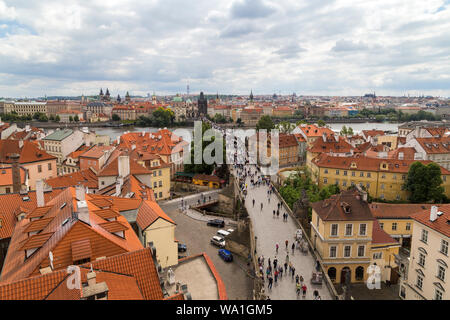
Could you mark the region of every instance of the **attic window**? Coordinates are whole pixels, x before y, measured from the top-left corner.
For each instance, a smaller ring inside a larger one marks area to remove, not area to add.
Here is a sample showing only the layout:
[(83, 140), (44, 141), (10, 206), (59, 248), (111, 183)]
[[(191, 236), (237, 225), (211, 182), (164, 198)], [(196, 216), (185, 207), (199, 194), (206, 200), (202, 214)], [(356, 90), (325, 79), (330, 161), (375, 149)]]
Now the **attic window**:
[(2, 170), (2, 174), (5, 174), (7, 172), (4, 170)]
[(30, 201), (30, 199), (27, 195), (26, 197), (23, 197), (22, 200), (25, 201)]
[(351, 212), (351, 208), (349, 204), (345, 202), (342, 202), (341, 205), (345, 213), (349, 213)]

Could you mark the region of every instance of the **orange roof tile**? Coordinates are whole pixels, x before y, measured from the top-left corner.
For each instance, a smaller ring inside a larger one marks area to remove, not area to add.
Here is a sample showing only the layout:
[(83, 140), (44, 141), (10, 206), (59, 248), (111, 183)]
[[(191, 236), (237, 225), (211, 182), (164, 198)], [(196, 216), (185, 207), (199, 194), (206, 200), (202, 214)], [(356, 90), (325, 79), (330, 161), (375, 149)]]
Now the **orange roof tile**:
[(145, 230), (157, 220), (161, 218), (175, 225), (175, 223), (159, 206), (155, 201), (147, 200), (145, 202), (144, 200), (139, 210), (136, 218), (136, 222), (142, 230)]
[(416, 138), (417, 141), (425, 151), (428, 154), (445, 154), (450, 153), (450, 137), (441, 137), (437, 138), (433, 137), (434, 138)]
[(446, 237), (450, 237), (450, 204), (443, 204), (439, 205), (435, 205), (438, 207), (438, 212), (443, 212), (434, 222), (430, 221), (430, 209), (419, 212), (412, 215), (411, 214), (411, 218), (420, 223), (446, 236)]
[(93, 257), (92, 256), (92, 251), (90, 239), (85, 239), (83, 240), (75, 241), (71, 243), (72, 260), (74, 261), (78, 261), (84, 259)]
[(20, 141), (16, 140), (0, 140), (0, 163), (12, 163), (12, 160), (9, 156), (10, 154), (15, 153), (20, 154), (19, 163), (22, 164), (34, 162), (52, 160), (56, 160), (56, 157), (49, 154), (44, 150), (38, 148), (36, 144), (30, 141), (24, 141), (22, 147), (19, 146)]
[(129, 229), (127, 226), (117, 221), (107, 221), (109, 222), (101, 223), (98, 225), (101, 226), (101, 227), (111, 233), (114, 233), (127, 230)]
[(400, 204), (380, 203), (372, 202), (369, 206), (374, 217), (378, 219), (388, 219), (392, 218), (393, 219), (404, 218), (409, 219), (412, 214), (419, 212), (426, 209), (430, 209), (432, 205), (430, 204)]
[(370, 242), (374, 245), (378, 245), (382, 244), (387, 245), (385, 244), (399, 245), (398, 241), (394, 239), (381, 228), (376, 218), (373, 222), (372, 229), (372, 242)]

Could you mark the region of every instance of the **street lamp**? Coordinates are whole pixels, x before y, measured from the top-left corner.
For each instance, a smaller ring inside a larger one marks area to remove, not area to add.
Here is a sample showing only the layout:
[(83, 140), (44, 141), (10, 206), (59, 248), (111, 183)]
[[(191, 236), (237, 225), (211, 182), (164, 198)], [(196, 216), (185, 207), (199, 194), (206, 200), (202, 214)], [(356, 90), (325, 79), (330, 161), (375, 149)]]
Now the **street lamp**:
[(257, 246), (257, 236), (255, 236), (255, 251), (254, 251), (256, 255), (257, 252), (257, 248), (256, 250)]

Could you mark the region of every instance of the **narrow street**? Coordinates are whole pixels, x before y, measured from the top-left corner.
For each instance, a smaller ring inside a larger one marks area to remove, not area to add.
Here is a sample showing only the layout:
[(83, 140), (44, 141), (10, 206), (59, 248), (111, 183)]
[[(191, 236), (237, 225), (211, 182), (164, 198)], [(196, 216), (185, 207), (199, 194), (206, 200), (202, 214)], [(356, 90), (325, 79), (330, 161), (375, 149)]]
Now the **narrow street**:
[[(248, 175), (245, 182), (248, 185), (245, 206), (251, 219), (256, 240), (257, 256), (264, 256), (264, 267), (263, 267), (265, 282), (264, 281), (266, 295), (273, 300), (313, 300), (313, 291), (317, 289), (322, 300), (331, 300), (331, 295), (325, 283), (320, 286), (312, 285), (310, 281), (313, 271), (315, 271), (315, 261), (309, 252), (306, 254), (295, 248), (292, 254), (291, 246), (294, 241), (297, 226), (290, 216), (288, 215), (287, 221), (283, 221), (283, 215), (287, 210), (281, 207), (279, 217), (273, 215), (273, 210), (277, 210), (277, 204), (282, 201), (273, 193), (269, 196), (268, 192), (269, 187), (262, 184), (258, 187), (251, 187), (251, 179)], [(276, 257), (278, 261), (278, 265), (284, 265), (285, 261), (291, 261), (295, 269), (295, 274), (303, 277), (307, 290), (305, 299), (301, 294), (297, 297), (295, 277), (289, 276), (289, 268), (275, 284), (274, 280), (272, 289), (268, 289), (268, 281), (265, 273), (269, 257), (272, 262)], [(237, 158), (242, 161), (245, 156), (245, 148), (243, 142), (239, 140), (238, 145), (238, 154)], [(230, 166), (235, 177), (242, 177), (233, 166)], [(250, 167), (253, 173), (256, 169), (256, 165), (246, 165), (247, 171)], [(278, 253), (276, 251), (276, 246), (277, 242), (279, 246)], [(285, 244), (288, 239), (288, 245), (287, 250)], [(251, 202), (255, 199), (255, 205)], [(261, 211), (261, 203), (264, 205)], [(212, 125), (220, 130), (217, 126)]]

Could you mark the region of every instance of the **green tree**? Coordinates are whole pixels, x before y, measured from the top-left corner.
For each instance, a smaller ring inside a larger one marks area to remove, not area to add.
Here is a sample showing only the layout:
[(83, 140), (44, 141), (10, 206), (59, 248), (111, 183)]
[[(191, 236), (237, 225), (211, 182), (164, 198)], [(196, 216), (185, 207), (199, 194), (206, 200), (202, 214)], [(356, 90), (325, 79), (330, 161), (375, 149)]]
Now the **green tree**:
[(443, 182), (441, 175), (441, 167), (435, 163), (430, 163), (425, 165), (417, 161), (410, 166), (407, 179), (404, 185), (405, 189), (410, 192), (410, 201), (414, 203), (422, 203), (429, 202), (440, 203), (445, 199), (444, 188), (441, 186)]
[[(191, 143), (191, 164), (184, 164), (184, 172), (204, 174), (208, 175), (212, 173), (217, 166), (222, 165), (214, 163), (212, 164), (206, 164), (203, 155), (201, 164), (194, 164), (194, 140)], [(202, 155), (203, 153), (206, 147), (215, 142), (215, 137), (211, 137), (211, 141), (202, 140)], [(207, 122), (202, 122), (202, 137), (207, 130), (211, 129), (211, 125)], [(223, 161), (226, 162), (226, 153), (225, 140), (221, 136), (220, 139), (222, 142)], [(215, 154), (215, 150), (213, 150), (212, 155), (214, 158)], [(220, 170), (221, 174), (224, 172)]]
[(157, 110), (153, 111), (152, 116), (152, 121), (153, 125), (161, 127), (163, 126), (167, 126), (172, 125), (175, 117), (174, 112), (170, 109), (169, 108), (165, 109), (161, 107), (160, 106)]
[(73, 117), (71, 116), (69, 116), (69, 122), (73, 122)]
[(60, 116), (58, 115), (56, 115), (55, 120), (55, 122), (60, 122)]
[(341, 128), (340, 135), (345, 136), (348, 134), (347, 128), (345, 125)]
[(324, 127), (326, 125), (325, 121), (324, 121), (321, 119), (317, 121), (318, 128), (319, 127)]
[(242, 120), (243, 119), (239, 118), (236, 120), (236, 124), (237, 123), (239, 127), (243, 125)]
[(49, 119), (50, 121), (54, 121), (55, 119), (53, 114), (51, 115), (50, 115)]
[(256, 125), (256, 130), (264, 129), (269, 131), (275, 128), (275, 126), (272, 119), (269, 115), (263, 115), (261, 117)]
[(78, 115), (75, 115), (74, 117), (74, 121), (77, 122), (79, 122), (79, 118)]
[(376, 114), (375, 119), (377, 122), (381, 122), (385, 121), (385, 118), (387, 118), (383, 115), (377, 115)]
[(120, 116), (116, 114), (112, 114), (112, 120), (115, 121), (120, 121), (121, 120)]
[(350, 126), (347, 130), (347, 135), (352, 136), (354, 135), (354, 132), (352, 128)]

